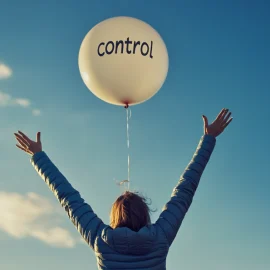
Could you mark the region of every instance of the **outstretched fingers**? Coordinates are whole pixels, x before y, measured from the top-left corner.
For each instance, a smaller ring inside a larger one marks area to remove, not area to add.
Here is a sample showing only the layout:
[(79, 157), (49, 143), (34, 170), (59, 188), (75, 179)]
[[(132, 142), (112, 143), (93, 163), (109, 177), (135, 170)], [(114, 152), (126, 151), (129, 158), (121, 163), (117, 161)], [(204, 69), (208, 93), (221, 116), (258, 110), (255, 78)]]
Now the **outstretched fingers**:
[(224, 112), (225, 114), (226, 110), (225, 108), (221, 110), (216, 119), (216, 121), (218, 121), (222, 120), (223, 116), (224, 118)]
[[(225, 118), (224, 119), (222, 122), (222, 126), (223, 125), (227, 122), (231, 115), (231, 112), (230, 112), (226, 115), (224, 115)], [(226, 116), (227, 117), (225, 117), (225, 116)]]
[(16, 145), (17, 147), (22, 150), (31, 155), (33, 154), (28, 150), (29, 149), (24, 148), (21, 146), (17, 144)]
[(228, 122), (226, 122), (222, 127), (224, 130), (226, 128), (233, 119), (233, 117), (231, 117)]
[(27, 148), (29, 147), (30, 143), (27, 141), (21, 136), (16, 133), (14, 133), (15, 136), (17, 141), (24, 147)]
[(30, 144), (31, 140), (32, 141), (29, 137), (28, 139), (28, 135), (27, 137), (23, 132), (19, 131), (18, 132), (24, 140)]

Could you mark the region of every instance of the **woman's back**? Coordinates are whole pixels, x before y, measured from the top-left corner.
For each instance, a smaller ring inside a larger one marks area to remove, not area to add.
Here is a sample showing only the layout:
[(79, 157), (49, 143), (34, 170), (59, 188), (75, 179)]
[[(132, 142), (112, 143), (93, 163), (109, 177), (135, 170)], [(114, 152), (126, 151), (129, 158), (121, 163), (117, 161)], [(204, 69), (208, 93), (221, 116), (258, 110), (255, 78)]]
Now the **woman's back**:
[(99, 231), (94, 245), (94, 249), (99, 269), (145, 269), (162, 270), (166, 269), (166, 259), (169, 248), (169, 244), (165, 234), (163, 232), (159, 226), (154, 224), (143, 228), (137, 232), (133, 231), (126, 227), (124, 227), (113, 229), (109, 226), (102, 226), (101, 230)]

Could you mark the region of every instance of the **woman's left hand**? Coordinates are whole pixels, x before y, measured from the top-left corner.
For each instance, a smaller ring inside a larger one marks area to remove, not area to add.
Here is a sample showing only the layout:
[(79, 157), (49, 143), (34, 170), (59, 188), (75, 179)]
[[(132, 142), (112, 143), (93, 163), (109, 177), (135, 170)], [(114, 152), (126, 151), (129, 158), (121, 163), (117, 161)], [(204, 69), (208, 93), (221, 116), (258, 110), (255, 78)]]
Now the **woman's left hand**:
[(33, 155), (38, 152), (41, 152), (42, 150), (42, 146), (40, 138), (41, 137), (41, 133), (39, 132), (37, 133), (36, 138), (36, 142), (28, 138), (25, 134), (20, 131), (17, 132), (19, 133), (14, 133), (15, 137), (19, 144), (16, 144), (17, 147), (22, 150), (31, 155)]

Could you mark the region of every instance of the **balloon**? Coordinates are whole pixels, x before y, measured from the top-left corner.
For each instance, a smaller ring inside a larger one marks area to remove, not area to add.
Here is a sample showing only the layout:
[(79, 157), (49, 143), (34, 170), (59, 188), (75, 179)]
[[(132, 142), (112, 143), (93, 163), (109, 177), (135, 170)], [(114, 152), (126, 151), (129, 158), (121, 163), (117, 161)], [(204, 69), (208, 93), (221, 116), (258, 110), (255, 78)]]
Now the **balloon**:
[(111, 104), (123, 106), (124, 105), (133, 105), (141, 103), (149, 99), (159, 91), (163, 84), (166, 78), (168, 70), (168, 55), (166, 46), (160, 35), (151, 26), (140, 20), (129, 17), (114, 17), (101, 22), (92, 28), (84, 38), (80, 48), (78, 60), (80, 73), (85, 84), (93, 94), (102, 100)]

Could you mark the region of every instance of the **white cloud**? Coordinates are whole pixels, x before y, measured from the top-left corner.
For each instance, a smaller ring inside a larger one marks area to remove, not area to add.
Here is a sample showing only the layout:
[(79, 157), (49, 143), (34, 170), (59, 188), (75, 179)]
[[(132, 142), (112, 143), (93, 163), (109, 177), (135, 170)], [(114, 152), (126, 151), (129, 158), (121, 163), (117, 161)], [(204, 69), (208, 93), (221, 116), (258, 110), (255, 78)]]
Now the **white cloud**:
[(8, 78), (12, 75), (12, 71), (11, 68), (6, 65), (2, 63), (0, 63), (0, 79), (4, 79)]
[(32, 236), (52, 246), (59, 247), (64, 247), (71, 248), (75, 246), (76, 242), (75, 238), (74, 240), (73, 238), (68, 231), (60, 227), (55, 227), (50, 229), (49, 229), (46, 231), (42, 230), (44, 231), (39, 230), (33, 231)]
[(9, 106), (20, 106), (25, 108), (30, 106), (31, 104), (30, 100), (22, 98), (14, 98), (10, 95), (0, 91), (0, 106), (4, 107)]
[[(17, 98), (13, 97), (10, 95), (0, 91), (0, 107), (15, 106), (19, 106), (24, 108), (28, 108), (31, 107), (31, 102), (29, 99), (23, 98)], [(3, 63), (0, 62), (0, 79), (4, 79), (8, 78), (13, 74), (12, 69)], [(37, 116), (38, 116), (41, 114), (40, 110), (36, 109), (33, 109), (32, 111), (32, 115)]]
[(0, 91), (0, 106), (5, 107), (3, 106), (7, 106), (11, 103), (12, 99), (11, 96)]
[[(23, 98), (15, 98), (10, 95), (5, 93), (1, 91), (0, 92), (0, 107), (17, 106), (19, 106), (23, 108), (30, 108), (31, 106), (31, 102), (29, 99)], [(32, 112), (33, 115), (35, 116), (39, 116), (41, 113), (41, 111), (37, 109), (33, 109)]]
[(41, 113), (41, 111), (37, 109), (33, 109), (32, 112), (33, 115), (35, 116), (39, 116)]
[(21, 239), (27, 237), (33, 237), (51, 246), (58, 247), (71, 248), (75, 246), (78, 241), (65, 229), (59, 226), (56, 218), (53, 217), (59, 213), (48, 200), (35, 193), (29, 193), (25, 195), (0, 191), (0, 211), (1, 215), (0, 224), (0, 229), (7, 233), (14, 238)]
[(25, 107), (25, 108), (30, 106), (31, 103), (30, 100), (21, 98), (16, 98), (15, 100), (14, 98), (14, 103), (20, 106)]

